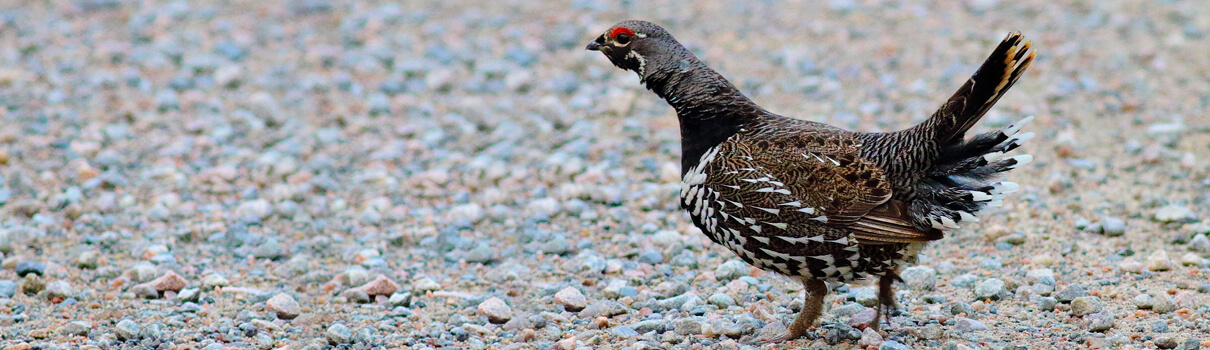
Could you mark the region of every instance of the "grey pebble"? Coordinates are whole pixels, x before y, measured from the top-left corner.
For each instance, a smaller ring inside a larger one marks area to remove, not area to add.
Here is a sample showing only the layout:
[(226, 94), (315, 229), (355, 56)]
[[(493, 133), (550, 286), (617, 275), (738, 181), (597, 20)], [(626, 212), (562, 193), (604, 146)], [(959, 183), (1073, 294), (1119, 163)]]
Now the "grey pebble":
[(937, 271), (929, 266), (913, 266), (903, 270), (900, 274), (900, 276), (908, 287), (914, 290), (931, 290), (935, 287)]
[(734, 260), (729, 260), (718, 266), (715, 270), (715, 278), (721, 280), (729, 280), (738, 278), (743, 276), (747, 276), (749, 271), (749, 265), (742, 261), (732, 259)]
[(159, 298), (159, 292), (152, 285), (146, 284), (139, 284), (131, 287), (130, 292), (134, 293), (137, 297), (145, 299), (155, 299)]
[(1103, 311), (1088, 315), (1084, 318), (1089, 321), (1089, 330), (1095, 332), (1102, 332), (1107, 331), (1112, 328), (1116, 317), (1111, 313), (1107, 311)]
[(1033, 269), (1027, 272), (1026, 277), (1030, 282), (1032, 284), (1039, 284), (1053, 286), (1057, 283), (1056, 282), (1053, 270), (1046, 268), (1042, 268), (1038, 269)]
[(1009, 293), (1005, 288), (1005, 284), (1002, 280), (994, 278), (990, 278), (981, 283), (976, 287), (974, 293), (977, 300), (999, 300), (1008, 295)]
[(43, 275), (46, 268), (46, 264), (41, 262), (35, 261), (22, 261), (17, 264), (15, 268), (16, 273), (20, 277), (24, 277), (29, 274), (35, 274), (41, 276)]
[(1165, 293), (1156, 293), (1152, 295), (1154, 300), (1152, 310), (1156, 312), (1161, 314), (1174, 312), (1178, 308), (1172, 299)]
[(1210, 238), (1207, 238), (1207, 234), (1196, 234), (1189, 243), (1189, 249), (1192, 250), (1205, 253), (1210, 253)]
[(324, 334), (329, 343), (333, 345), (338, 345), (350, 343), (352, 340), (353, 334), (352, 330), (343, 324), (337, 323), (328, 327)]
[(474, 248), (467, 252), (464, 257), (467, 262), (485, 264), (491, 262), (495, 257), (495, 253), (487, 243), (480, 243)]
[(542, 246), (542, 251), (547, 254), (564, 255), (572, 252), (573, 248), (572, 243), (567, 238), (562, 235), (556, 235)]
[(1166, 223), (1171, 222), (1194, 222), (1197, 218), (1197, 213), (1185, 205), (1170, 204), (1156, 210), (1153, 216), (1154, 221)]
[(959, 317), (956, 321), (955, 328), (961, 331), (970, 331), (985, 330), (989, 328), (983, 323), (979, 321), (972, 319), (963, 317)]
[(710, 304), (718, 306), (720, 308), (727, 308), (735, 305), (734, 299), (728, 295), (724, 293), (714, 293), (707, 299)]
[(883, 343), (878, 349), (881, 350), (909, 350), (911, 349), (907, 346), (894, 340), (890, 340)]
[(72, 321), (67, 324), (62, 328), (62, 332), (69, 335), (86, 336), (88, 335), (92, 328), (92, 323), (85, 321)]
[(684, 335), (695, 335), (703, 333), (703, 327), (708, 321), (705, 317), (697, 316), (687, 317), (677, 319), (672, 322), (673, 328), (677, 334)]
[(875, 290), (871, 287), (862, 287), (858, 288), (851, 288), (850, 295), (857, 303), (867, 307), (874, 307), (878, 302)]
[(1132, 301), (1138, 309), (1151, 309), (1154, 304), (1154, 298), (1149, 294), (1140, 294), (1134, 297)]
[(1052, 297), (1036, 296), (1038, 297), (1032, 299), (1037, 308), (1043, 311), (1053, 311), (1058, 303), (1058, 301), (1056, 298)]
[(651, 332), (661, 333), (667, 328), (668, 323), (661, 319), (656, 320), (646, 320), (628, 324), (627, 326), (640, 334)]
[(853, 302), (850, 302), (840, 306), (832, 309), (831, 313), (839, 317), (851, 316), (861, 312), (867, 309), (867, 307), (861, 304)]
[(624, 314), (628, 312), (628, 308), (624, 305), (616, 301), (610, 300), (600, 300), (594, 303), (593, 303), (578, 313), (579, 317), (589, 319), (602, 316), (609, 317)]
[(115, 326), (115, 330), (119, 338), (127, 340), (136, 339), (140, 339), (140, 333), (142, 329), (141, 325), (129, 319), (124, 319)]
[(1069, 303), (1076, 298), (1088, 295), (1087, 287), (1081, 284), (1076, 283), (1069, 285), (1055, 295), (1058, 302), (1063, 303)]
[(638, 255), (638, 262), (642, 263), (653, 264), (660, 264), (663, 260), (663, 256), (661, 252), (657, 250), (649, 248), (641, 251)]
[(48, 297), (56, 297), (64, 299), (70, 298), (75, 296), (76, 292), (73, 286), (68, 281), (62, 280), (56, 280), (58, 281), (53, 281), (47, 284), (45, 291)]
[(1071, 314), (1074, 316), (1081, 317), (1089, 315), (1095, 312), (1101, 311), (1104, 307), (1104, 303), (1097, 297), (1077, 297), (1071, 303)]
[(964, 274), (953, 278), (950, 284), (956, 288), (970, 288), (974, 287), (978, 280), (978, 277), (972, 274)]
[(1112, 237), (1122, 236), (1125, 232), (1125, 225), (1124, 221), (1118, 218), (1110, 217), (1105, 217), (1100, 220), (1101, 227), (1101, 231), (1105, 236)]
[(0, 298), (10, 298), (14, 296), (16, 292), (17, 288), (17, 284), (13, 281), (7, 280), (0, 280)]
[(630, 338), (638, 336), (640, 333), (633, 328), (627, 325), (619, 325), (610, 329), (610, 333), (614, 336), (622, 338)]

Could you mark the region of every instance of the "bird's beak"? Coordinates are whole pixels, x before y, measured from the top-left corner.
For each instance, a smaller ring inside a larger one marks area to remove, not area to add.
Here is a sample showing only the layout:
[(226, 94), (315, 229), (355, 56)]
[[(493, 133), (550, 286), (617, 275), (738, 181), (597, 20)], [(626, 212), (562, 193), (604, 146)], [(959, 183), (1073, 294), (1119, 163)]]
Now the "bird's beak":
[(596, 41), (592, 41), (586, 46), (586, 50), (595, 51), (600, 51), (600, 49), (602, 45), (596, 42)]

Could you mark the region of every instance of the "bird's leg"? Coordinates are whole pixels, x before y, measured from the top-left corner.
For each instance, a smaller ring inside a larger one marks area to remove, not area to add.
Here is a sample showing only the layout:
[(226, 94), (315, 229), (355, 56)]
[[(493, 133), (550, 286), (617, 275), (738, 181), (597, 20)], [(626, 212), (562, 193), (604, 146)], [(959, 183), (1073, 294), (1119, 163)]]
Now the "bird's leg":
[(891, 274), (880, 276), (879, 281), (878, 306), (877, 304), (876, 313), (873, 319), (867, 327), (876, 331), (879, 330), (882, 315), (886, 312), (888, 321), (892, 313), (896, 311), (898, 307), (894, 297), (893, 284), (897, 276)]
[(795, 320), (789, 328), (789, 339), (796, 339), (805, 336), (807, 331), (815, 322), (822, 312), (824, 300), (828, 291), (825, 282), (821, 280), (809, 279), (804, 279), (803, 281), (805, 292), (803, 308)]

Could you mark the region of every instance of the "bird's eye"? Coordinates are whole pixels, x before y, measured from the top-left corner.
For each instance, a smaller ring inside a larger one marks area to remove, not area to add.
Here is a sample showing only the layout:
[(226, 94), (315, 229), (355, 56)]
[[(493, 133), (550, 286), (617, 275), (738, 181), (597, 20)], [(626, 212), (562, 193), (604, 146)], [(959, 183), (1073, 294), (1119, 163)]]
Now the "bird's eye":
[(620, 33), (615, 37), (615, 41), (619, 44), (621, 45), (625, 45), (629, 43), (631, 39), (631, 35), (626, 33)]

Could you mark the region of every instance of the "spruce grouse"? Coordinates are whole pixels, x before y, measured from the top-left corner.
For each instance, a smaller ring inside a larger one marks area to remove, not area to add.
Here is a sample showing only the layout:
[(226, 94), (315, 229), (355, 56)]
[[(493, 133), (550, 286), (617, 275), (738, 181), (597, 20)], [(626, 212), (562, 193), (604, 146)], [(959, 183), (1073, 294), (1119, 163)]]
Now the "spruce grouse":
[(802, 281), (805, 288), (805, 305), (789, 328), (788, 340), (803, 337), (822, 311), (827, 282), (878, 278), (878, 313), (868, 326), (877, 330), (882, 314), (896, 310), (892, 286), (900, 266), (915, 262), (916, 255), (926, 242), (941, 239), (946, 231), (960, 228), (957, 224), (976, 221), (978, 212), (1001, 204), (1005, 194), (1019, 189), (1015, 183), (994, 181), (996, 176), (1032, 160), (1030, 155), (1005, 156), (1034, 134), (1017, 134), (1030, 117), (1002, 130), (964, 137), (966, 133), (1018, 79), (1036, 56), (1019, 33), (1009, 33), (971, 78), (925, 122), (898, 132), (854, 132), (820, 123), (789, 118), (764, 110), (685, 48), (660, 26), (644, 21), (622, 21), (588, 44), (586, 50), (600, 51), (618, 68), (636, 72), (645, 86), (672, 105), (679, 118), (682, 142), (682, 182), (679, 201), (693, 221), (713, 242), (725, 246), (749, 264)]

